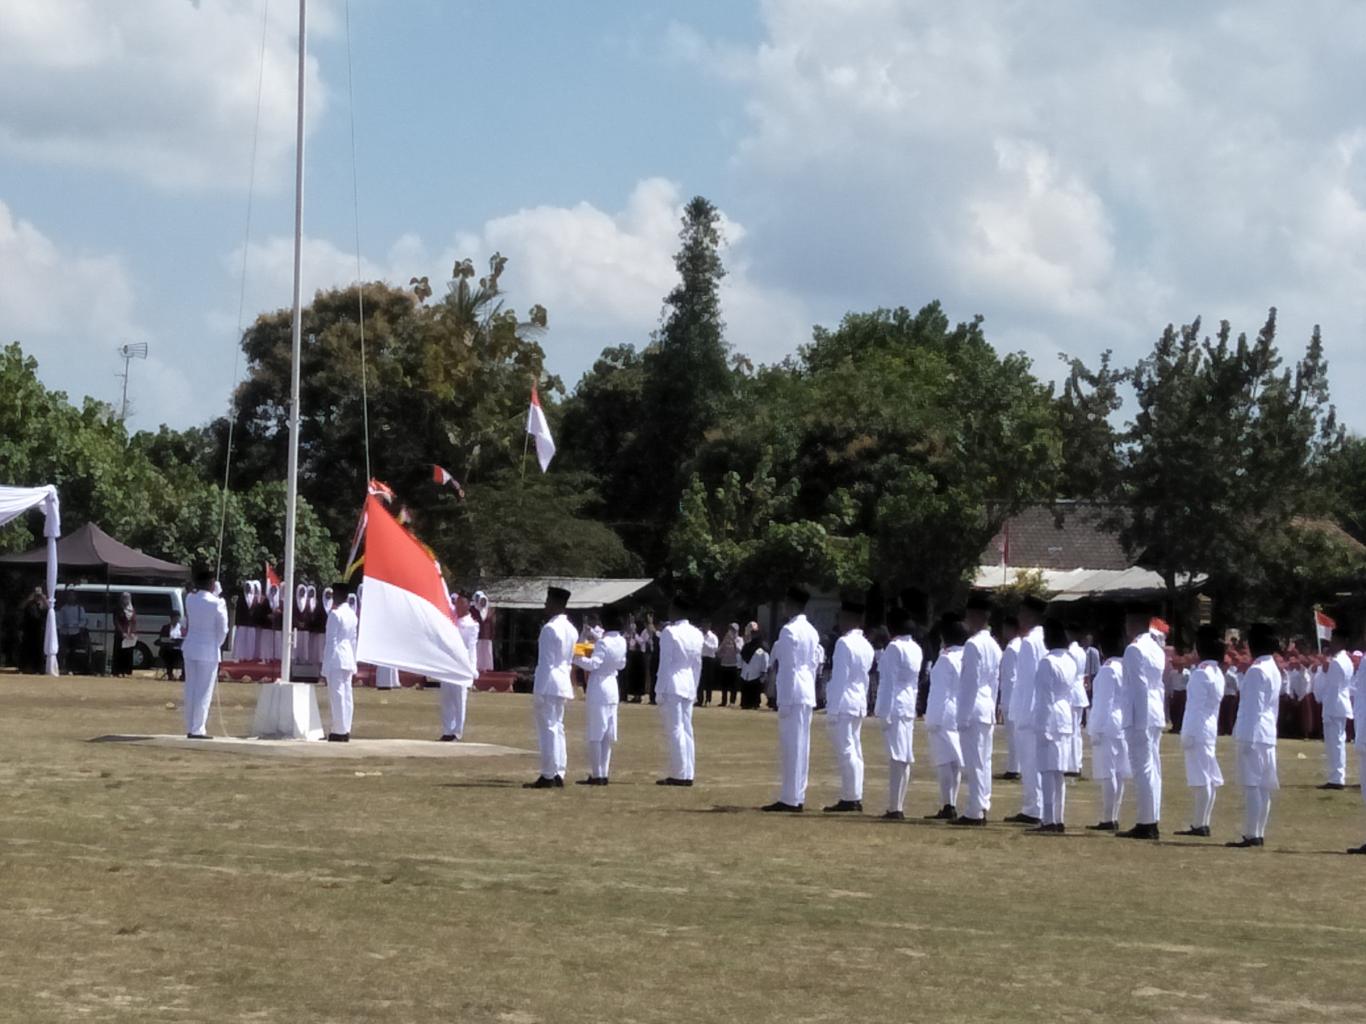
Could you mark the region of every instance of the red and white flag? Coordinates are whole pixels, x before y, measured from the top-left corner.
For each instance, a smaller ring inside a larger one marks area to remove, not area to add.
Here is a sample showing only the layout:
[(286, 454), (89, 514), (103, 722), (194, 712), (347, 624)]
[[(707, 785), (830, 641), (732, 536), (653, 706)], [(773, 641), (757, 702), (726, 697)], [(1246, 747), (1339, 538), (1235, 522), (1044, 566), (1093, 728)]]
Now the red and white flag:
[(1315, 626), (1317, 639), (1320, 643), (1332, 640), (1334, 631), (1337, 627), (1336, 621), (1321, 611), (1315, 610)]
[(415, 537), (405, 530), (374, 495), (366, 500), (367, 531), (365, 540), (364, 607), (359, 626), (357, 661), (388, 666), (448, 682), (471, 682), (475, 674), (465, 645), (451, 615), (449, 593), (436, 562)]
[(267, 587), (273, 586), (277, 588), (281, 587), (281, 580), (271, 563), (267, 562), (264, 566), (264, 574)]
[(439, 486), (449, 486), (453, 487), (459, 497), (463, 498), (465, 494), (461, 485), (447, 470), (438, 465), (433, 465), (433, 480)]
[(526, 431), (535, 438), (538, 460), (543, 473), (546, 472), (556, 450), (549, 426), (540, 403), (537, 386), (533, 382)]

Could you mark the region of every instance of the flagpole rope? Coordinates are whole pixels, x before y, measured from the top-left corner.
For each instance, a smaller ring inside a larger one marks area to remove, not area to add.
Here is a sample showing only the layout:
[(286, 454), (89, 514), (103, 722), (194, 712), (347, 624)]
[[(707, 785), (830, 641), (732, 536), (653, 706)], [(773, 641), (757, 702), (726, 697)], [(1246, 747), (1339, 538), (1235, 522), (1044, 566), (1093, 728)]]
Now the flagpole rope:
[(347, 74), (353, 195), (353, 214), (355, 241), (362, 391), (363, 435), (366, 481), (372, 477), (368, 412), (368, 383), (362, 265), (355, 110), (352, 59), (352, 40), (350, 10), (350, 0), (346, 0), (344, 9), (347, 61)]

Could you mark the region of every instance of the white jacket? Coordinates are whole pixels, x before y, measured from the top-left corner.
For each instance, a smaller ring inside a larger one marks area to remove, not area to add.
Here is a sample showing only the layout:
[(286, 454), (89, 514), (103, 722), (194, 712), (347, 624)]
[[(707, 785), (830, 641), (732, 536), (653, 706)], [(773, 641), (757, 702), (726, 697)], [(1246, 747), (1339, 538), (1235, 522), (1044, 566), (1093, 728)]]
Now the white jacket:
[(915, 718), (919, 677), (923, 656), (921, 648), (911, 636), (905, 636), (892, 639), (882, 653), (879, 663), (879, 682), (875, 711), (876, 717), (885, 721)]
[(1002, 650), (986, 628), (969, 638), (963, 649), (961, 667), (956, 698), (957, 728), (964, 729), (971, 723), (994, 724), (1001, 665)]
[(1218, 717), (1224, 691), (1225, 681), (1221, 666), (1217, 662), (1207, 660), (1200, 663), (1190, 675), (1187, 685), (1187, 697), (1181, 729), (1182, 747), (1192, 747), (1218, 738)]
[(1087, 732), (1092, 738), (1104, 737), (1115, 738), (1123, 734), (1122, 696), (1123, 680), (1123, 658), (1110, 658), (1103, 663), (1092, 681), (1092, 705), (1087, 721)]
[(189, 660), (219, 662), (221, 648), (229, 631), (227, 608), (223, 599), (206, 590), (199, 590), (187, 594), (184, 599), (187, 622), (187, 627), (181, 647), (183, 657)]
[(1034, 705), (1036, 696), (1035, 679), (1039, 665), (1047, 653), (1044, 646), (1042, 626), (1036, 626), (1022, 638), (1019, 654), (1016, 661), (1008, 717), (1013, 725), (1027, 730), (1035, 727)]
[(816, 677), (823, 660), (818, 633), (803, 613), (793, 617), (781, 630), (771, 655), (777, 667), (776, 690), (777, 703), (780, 708), (798, 705), (814, 707), (816, 702)]
[(348, 603), (336, 604), (328, 615), (325, 628), (322, 670), (324, 676), (334, 672), (355, 672), (357, 668), (356, 655), (358, 620), (355, 612)]
[(930, 683), (925, 716), (926, 727), (954, 731), (958, 730), (957, 697), (963, 659), (963, 646), (944, 647), (930, 670)]
[(703, 635), (699, 629), (685, 619), (666, 626), (660, 634), (660, 659), (656, 684), (656, 697), (674, 697), (695, 702), (701, 673)]
[(538, 640), (538, 655), (534, 679), (533, 696), (553, 697), (572, 700), (574, 696), (571, 672), (574, 645), (578, 642), (578, 634), (566, 615), (560, 614), (552, 618), (542, 627)]
[(619, 703), (618, 673), (625, 667), (627, 658), (627, 644), (625, 639), (617, 630), (607, 633), (596, 641), (590, 658), (575, 658), (575, 664), (589, 673), (584, 692), (589, 705), (613, 705)]
[(1124, 657), (1124, 725), (1126, 729), (1163, 729), (1166, 723), (1163, 680), (1166, 664), (1165, 650), (1149, 630), (1140, 635), (1127, 647)]
[(1326, 719), (1341, 719), (1352, 720), (1354, 716), (1351, 695), (1353, 668), (1350, 656), (1346, 651), (1340, 651), (1330, 660), (1326, 672), (1314, 682), (1314, 694), (1323, 707), (1322, 715)]
[(1233, 733), (1235, 740), (1264, 745), (1275, 745), (1277, 738), (1277, 723), (1281, 685), (1281, 672), (1272, 656), (1262, 656), (1255, 660), (1240, 680), (1239, 703)]
[(860, 629), (854, 629), (839, 638), (835, 646), (832, 668), (827, 687), (826, 715), (866, 715), (870, 674), (874, 658), (873, 648)]

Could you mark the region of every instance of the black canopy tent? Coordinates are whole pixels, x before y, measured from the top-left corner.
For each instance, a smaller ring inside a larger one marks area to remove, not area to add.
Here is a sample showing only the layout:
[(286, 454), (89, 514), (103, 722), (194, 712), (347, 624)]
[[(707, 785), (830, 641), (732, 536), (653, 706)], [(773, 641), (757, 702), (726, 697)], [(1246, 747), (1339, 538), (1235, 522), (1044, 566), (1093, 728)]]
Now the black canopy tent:
[[(58, 569), (82, 570), (90, 574), (103, 573), (105, 581), (105, 619), (104, 643), (106, 650), (112, 649), (112, 618), (109, 614), (109, 595), (113, 578), (186, 581), (191, 573), (187, 566), (156, 558), (120, 542), (92, 523), (87, 523), (56, 542)], [(26, 552), (0, 556), (0, 565), (46, 567), (47, 551), (45, 546)]]

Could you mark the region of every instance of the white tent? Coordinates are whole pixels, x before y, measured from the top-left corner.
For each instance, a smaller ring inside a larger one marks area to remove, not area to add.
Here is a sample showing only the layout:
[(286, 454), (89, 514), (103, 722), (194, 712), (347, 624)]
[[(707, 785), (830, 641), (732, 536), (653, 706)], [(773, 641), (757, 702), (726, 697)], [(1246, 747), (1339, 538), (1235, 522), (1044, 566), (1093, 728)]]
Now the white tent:
[(60, 533), (60, 509), (58, 495), (54, 485), (26, 488), (0, 485), (0, 527), (30, 509), (42, 505), (45, 516), (44, 533), (47, 543), (46, 582), (48, 605), (44, 642), (47, 674), (58, 675), (58, 643), (55, 612), (55, 596), (57, 581), (57, 564), (56, 543)]

